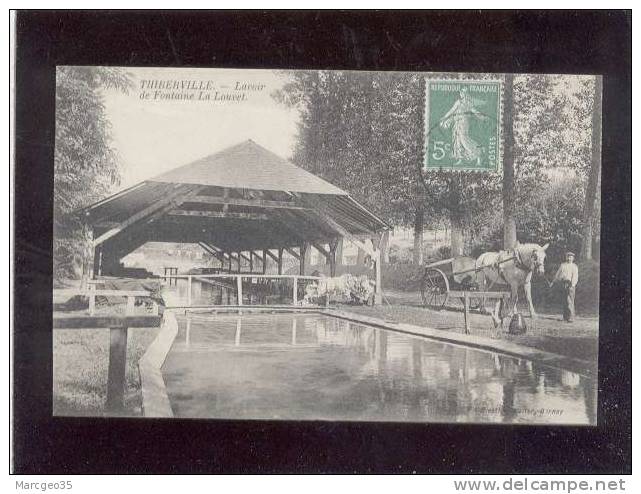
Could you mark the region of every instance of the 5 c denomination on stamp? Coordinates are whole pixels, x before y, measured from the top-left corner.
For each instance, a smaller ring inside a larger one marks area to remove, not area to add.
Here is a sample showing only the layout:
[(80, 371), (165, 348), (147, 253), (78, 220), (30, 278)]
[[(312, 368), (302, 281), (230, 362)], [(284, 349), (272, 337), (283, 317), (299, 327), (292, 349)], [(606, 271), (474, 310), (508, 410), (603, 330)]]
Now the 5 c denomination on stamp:
[(477, 171), (498, 171), (501, 158), (501, 100), (502, 82), (498, 80), (435, 80), (427, 79), (425, 101), (425, 147), (424, 166), (426, 170)]

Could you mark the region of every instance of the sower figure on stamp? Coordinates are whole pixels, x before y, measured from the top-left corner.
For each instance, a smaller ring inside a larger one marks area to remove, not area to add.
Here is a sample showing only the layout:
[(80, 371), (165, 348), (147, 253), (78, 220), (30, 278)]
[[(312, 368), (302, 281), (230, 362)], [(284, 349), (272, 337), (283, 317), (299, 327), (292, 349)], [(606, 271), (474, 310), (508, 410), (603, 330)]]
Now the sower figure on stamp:
[(566, 260), (560, 266), (553, 280), (549, 285), (550, 287), (557, 282), (561, 283), (564, 292), (563, 305), (564, 303), (563, 318), (566, 322), (573, 322), (575, 311), (575, 291), (578, 280), (578, 268), (574, 261), (575, 256), (573, 252), (567, 252), (565, 258)]

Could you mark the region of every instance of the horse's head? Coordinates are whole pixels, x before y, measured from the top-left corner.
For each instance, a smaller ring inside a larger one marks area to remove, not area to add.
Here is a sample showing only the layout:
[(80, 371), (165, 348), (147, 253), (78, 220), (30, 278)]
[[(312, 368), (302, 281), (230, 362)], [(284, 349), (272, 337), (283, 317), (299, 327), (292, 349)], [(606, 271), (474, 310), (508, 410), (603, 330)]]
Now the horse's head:
[(531, 252), (530, 256), (530, 260), (531, 272), (542, 275), (545, 274), (545, 264), (546, 250), (550, 243), (546, 243), (545, 245), (541, 247), (535, 244)]

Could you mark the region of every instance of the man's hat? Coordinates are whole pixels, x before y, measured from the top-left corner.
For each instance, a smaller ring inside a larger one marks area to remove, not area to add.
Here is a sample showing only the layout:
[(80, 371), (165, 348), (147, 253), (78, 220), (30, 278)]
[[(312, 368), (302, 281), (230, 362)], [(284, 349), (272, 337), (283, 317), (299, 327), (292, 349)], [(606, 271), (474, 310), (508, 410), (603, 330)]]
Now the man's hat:
[(570, 251), (567, 251), (565, 255), (567, 256), (565, 257), (572, 255), (570, 256), (575, 256), (574, 252)]

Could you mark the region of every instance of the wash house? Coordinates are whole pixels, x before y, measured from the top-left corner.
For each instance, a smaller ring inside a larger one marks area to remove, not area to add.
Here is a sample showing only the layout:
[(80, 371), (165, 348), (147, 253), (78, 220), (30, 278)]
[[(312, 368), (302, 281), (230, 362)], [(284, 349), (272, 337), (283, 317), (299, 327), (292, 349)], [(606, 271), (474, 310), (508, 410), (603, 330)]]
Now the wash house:
[(336, 274), (336, 252), (341, 239), (348, 239), (372, 259), (378, 301), (381, 296), (380, 242), (387, 225), (341, 189), (287, 161), (252, 141), (248, 140), (219, 152), (152, 178), (111, 196), (90, 206), (83, 211), (86, 222), (92, 228), (95, 253), (93, 270), (94, 278), (126, 276), (121, 259), (147, 242), (164, 242), (197, 244), (220, 261), (218, 273), (239, 273), (242, 267), (257, 275), (264, 274), (268, 261), (277, 266), (278, 275), (283, 275), (283, 257), (286, 252), (300, 263), (298, 275), (306, 275), (306, 251), (312, 247), (318, 250), (326, 259), (331, 276)]

